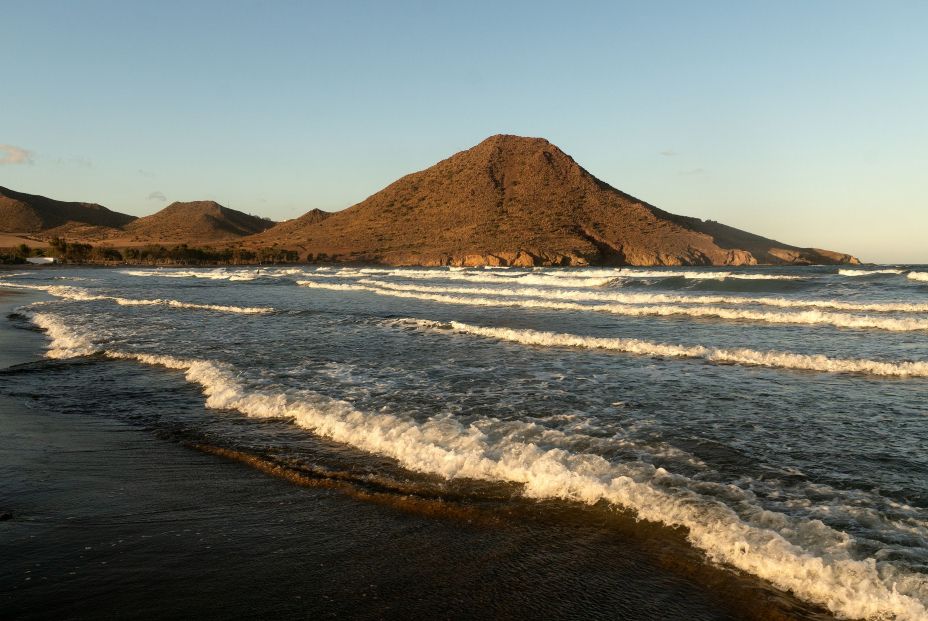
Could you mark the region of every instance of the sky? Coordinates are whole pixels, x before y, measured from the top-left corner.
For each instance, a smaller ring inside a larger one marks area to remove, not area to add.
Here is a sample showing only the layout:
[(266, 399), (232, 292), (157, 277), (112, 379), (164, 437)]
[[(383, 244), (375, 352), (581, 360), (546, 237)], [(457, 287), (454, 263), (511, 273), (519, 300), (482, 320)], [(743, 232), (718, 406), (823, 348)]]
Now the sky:
[(870, 262), (928, 262), (928, 3), (789, 0), (777, 2), (440, 2), (96, 1), (0, 0), (3, 52), (0, 57), (0, 186), (63, 200), (95, 201), (117, 211), (146, 216), (174, 201), (213, 199), (231, 208), (284, 220), (316, 208), (335, 211), (359, 202), (401, 176), (423, 169), (498, 132), (548, 138), (603, 181), (667, 211), (719, 221), (792, 244), (846, 251)]

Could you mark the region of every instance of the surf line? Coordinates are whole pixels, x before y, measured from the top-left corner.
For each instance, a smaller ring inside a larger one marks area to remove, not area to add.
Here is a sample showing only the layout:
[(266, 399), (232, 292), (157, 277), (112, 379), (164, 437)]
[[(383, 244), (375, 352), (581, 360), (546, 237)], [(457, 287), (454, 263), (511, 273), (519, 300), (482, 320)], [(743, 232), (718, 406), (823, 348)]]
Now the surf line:
[[(907, 594), (905, 574), (897, 575), (898, 581), (883, 578), (872, 560), (854, 559), (836, 532), (840, 545), (804, 546), (793, 542), (766, 521), (758, 525), (741, 518), (730, 506), (702, 496), (688, 486), (686, 478), (656, 467), (648, 476), (635, 475), (604, 457), (513, 440), (493, 441), (477, 428), (444, 416), (421, 423), (388, 413), (365, 414), (346, 402), (308, 391), (295, 395), (271, 391), (249, 390), (236, 377), (235, 369), (224, 363), (210, 360), (178, 358), (174, 356), (102, 350), (106, 357), (134, 361), (181, 371), (188, 382), (199, 385), (210, 409), (233, 409), (255, 418), (287, 417), (308, 431), (374, 454), (388, 456), (410, 470), (450, 477), (463, 477), (489, 481), (508, 481), (522, 485), (524, 496), (534, 499), (554, 498), (590, 504), (602, 501), (635, 511), (640, 518), (667, 526), (686, 528), (689, 543), (706, 552), (711, 561), (726, 564), (755, 575), (806, 600), (821, 604), (842, 616), (856, 618), (891, 617), (901, 621), (926, 619), (928, 612), (917, 594)], [(51, 316), (36, 314), (32, 319), (52, 337), (51, 351), (86, 355), (94, 350), (93, 344)], [(789, 530), (799, 525), (783, 515)], [(56, 343), (57, 338), (67, 338), (67, 343)]]
[(74, 287), (55, 285), (30, 285), (22, 283), (9, 283), (0, 281), (0, 286), (4, 287), (23, 288), (44, 291), (59, 298), (77, 301), (112, 301), (123, 306), (164, 306), (168, 307), (242, 314), (263, 314), (275, 312), (275, 308), (267, 307), (245, 307), (222, 305), (193, 303), (170, 299), (132, 299), (92, 293), (84, 289)]
[(831, 373), (865, 374), (890, 377), (928, 377), (928, 362), (897, 361), (889, 362), (864, 359), (849, 359), (833, 358), (818, 354), (811, 355), (773, 351), (761, 351), (744, 348), (729, 349), (656, 343), (637, 339), (597, 337), (523, 329), (478, 326), (455, 321), (445, 322), (409, 318), (389, 321), (392, 325), (411, 326), (441, 334), (464, 334), (532, 346), (573, 348), (614, 351), (652, 357), (670, 357), (700, 359), (715, 363)]
[(466, 270), (456, 271), (403, 269), (364, 268), (359, 270), (363, 274), (402, 278), (436, 280), (470, 280), (480, 282), (494, 282), (527, 283), (534, 279), (540, 278), (551, 281), (564, 280), (583, 280), (588, 282), (590, 286), (596, 286), (620, 278), (681, 278), (695, 280), (717, 280), (721, 281), (729, 279), (740, 280), (807, 280), (811, 276), (803, 276), (772, 274), (742, 274), (730, 272), (707, 272), (638, 270), (625, 268), (619, 269), (604, 269), (577, 271), (516, 271), (495, 273), (484, 270)]
[(364, 291), (384, 296), (431, 301), (446, 304), (492, 307), (514, 307), (606, 313), (627, 316), (654, 316), (669, 317), (678, 316), (715, 318), (727, 320), (745, 320), (777, 324), (822, 325), (858, 329), (875, 329), (891, 331), (928, 331), (928, 320), (908, 318), (903, 319), (848, 315), (812, 310), (793, 313), (759, 311), (708, 306), (704, 307), (657, 305), (642, 306), (615, 304), (607, 304), (592, 306), (574, 302), (521, 299), (493, 299), (482, 297), (468, 297), (400, 291), (365, 285), (325, 283), (298, 279), (297, 284), (305, 287), (338, 291)]
[(821, 308), (845, 311), (915, 313), (928, 313), (928, 303), (856, 303), (833, 300), (812, 300), (735, 296), (654, 294), (648, 293), (615, 293), (584, 290), (540, 289), (530, 287), (508, 288), (466, 287), (434, 287), (423, 285), (408, 285), (367, 278), (356, 280), (360, 284), (370, 285), (393, 290), (429, 293), (483, 295), (514, 297), (556, 298), (571, 301), (615, 302), (625, 304), (651, 304), (660, 303), (683, 304), (698, 304), (763, 305), (784, 308)]

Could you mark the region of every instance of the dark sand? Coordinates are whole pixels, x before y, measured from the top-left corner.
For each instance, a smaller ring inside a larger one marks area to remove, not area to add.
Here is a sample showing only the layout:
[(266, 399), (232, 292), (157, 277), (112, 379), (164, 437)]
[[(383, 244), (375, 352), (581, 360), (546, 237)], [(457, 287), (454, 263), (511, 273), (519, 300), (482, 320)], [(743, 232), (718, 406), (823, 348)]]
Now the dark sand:
[[(0, 617), (11, 619), (120, 618), (474, 618), (757, 619), (819, 618), (818, 614), (765, 587), (718, 570), (692, 572), (693, 563), (659, 558), (660, 537), (642, 541), (624, 531), (569, 516), (531, 517), (469, 521), (451, 511), (428, 511), (400, 503), (367, 502), (338, 490), (300, 486), (234, 461), (195, 450), (97, 412), (67, 415), (30, 406), (28, 398), (16, 395), (16, 376), (8, 373), (0, 399), (0, 509), (13, 515), (0, 523)], [(36, 297), (0, 294), (0, 368), (42, 359), (43, 334), (14, 327), (7, 317), (10, 308)], [(73, 362), (32, 362), (35, 367)]]

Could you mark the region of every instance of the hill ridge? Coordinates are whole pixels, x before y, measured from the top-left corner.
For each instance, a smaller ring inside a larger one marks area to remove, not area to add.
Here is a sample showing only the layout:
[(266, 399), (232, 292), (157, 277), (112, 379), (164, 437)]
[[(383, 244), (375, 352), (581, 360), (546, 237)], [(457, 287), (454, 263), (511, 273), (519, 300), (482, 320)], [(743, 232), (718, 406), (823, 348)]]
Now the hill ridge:
[(126, 233), (137, 238), (148, 238), (159, 241), (171, 240), (189, 242), (226, 241), (238, 239), (264, 231), (275, 225), (273, 221), (232, 209), (211, 200), (181, 202), (176, 201), (155, 213), (135, 220), (124, 227)]
[(135, 220), (135, 216), (112, 211), (101, 205), (93, 203), (60, 201), (43, 196), (20, 192), (4, 187), (0, 187), (0, 231), (18, 233), (38, 233), (56, 229), (62, 231), (92, 227), (117, 229)]
[(254, 242), (298, 246), (309, 255), (343, 260), (408, 265), (749, 265), (760, 263), (855, 263), (857, 259), (847, 254), (793, 246), (727, 226), (667, 212), (618, 189), (592, 175), (565, 152), (546, 139), (498, 133), (423, 170), (407, 174), (357, 204), (319, 221), (292, 220), (251, 238)]

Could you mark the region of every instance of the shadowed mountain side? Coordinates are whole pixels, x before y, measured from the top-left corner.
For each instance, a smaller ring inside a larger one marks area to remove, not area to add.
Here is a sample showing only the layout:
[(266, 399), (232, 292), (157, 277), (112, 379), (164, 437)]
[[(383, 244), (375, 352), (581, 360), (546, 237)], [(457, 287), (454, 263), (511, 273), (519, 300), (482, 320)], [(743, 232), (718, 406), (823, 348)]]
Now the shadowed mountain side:
[(59, 201), (42, 196), (23, 193), (0, 187), (0, 232), (41, 233), (55, 229), (64, 231), (73, 228), (100, 228), (108, 230), (116, 229), (136, 220), (135, 216), (114, 212), (98, 204), (90, 203)]
[(125, 235), (137, 239), (143, 239), (158, 242), (164, 241), (193, 242), (197, 243), (234, 240), (266, 230), (275, 225), (272, 221), (227, 208), (213, 201), (196, 201), (192, 202), (175, 202), (155, 214), (138, 219), (124, 227)]
[(402, 178), (358, 204), (321, 220), (303, 216), (248, 239), (249, 243), (298, 247), (309, 254), (343, 260), (380, 262), (389, 264), (446, 265), (750, 265), (758, 263), (833, 263), (856, 262), (850, 255), (794, 247), (718, 224), (670, 214), (622, 192), (597, 179), (547, 140), (498, 134), (427, 169)]

